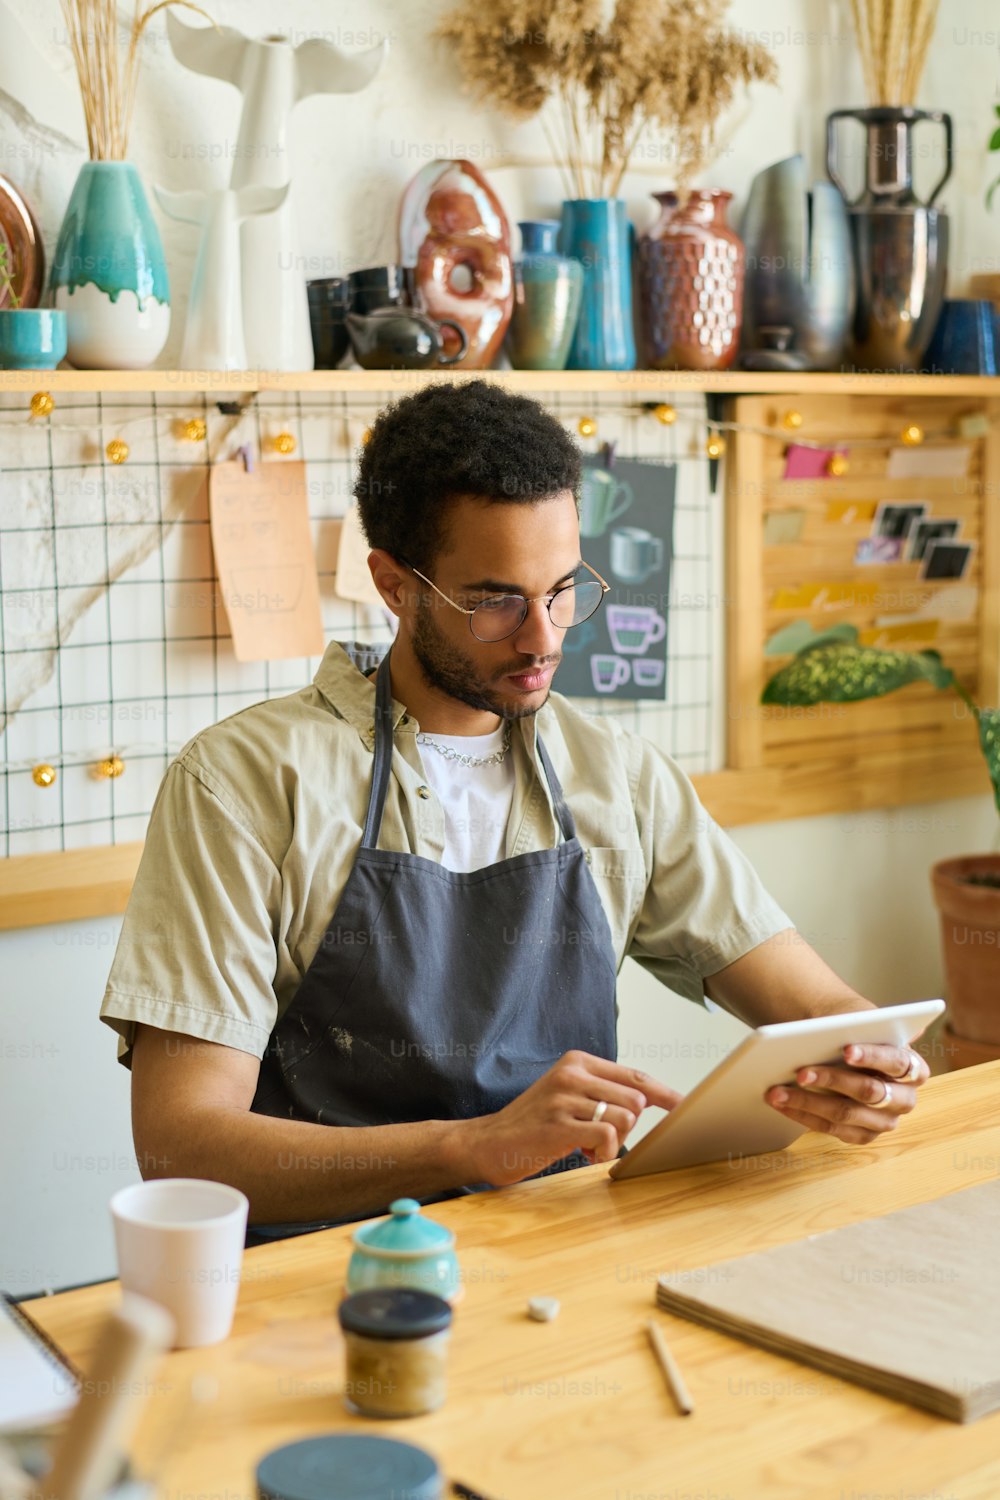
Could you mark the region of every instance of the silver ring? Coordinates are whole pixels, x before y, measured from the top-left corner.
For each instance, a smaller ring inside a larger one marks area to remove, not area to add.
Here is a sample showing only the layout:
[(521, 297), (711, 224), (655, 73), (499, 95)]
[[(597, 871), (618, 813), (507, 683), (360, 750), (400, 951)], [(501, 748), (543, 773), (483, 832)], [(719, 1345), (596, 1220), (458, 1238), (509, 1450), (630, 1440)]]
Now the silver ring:
[(608, 1104), (604, 1101), (599, 1101), (595, 1106), (592, 1116), (592, 1122), (596, 1122), (602, 1119), (608, 1108)]
[(884, 1079), (879, 1079), (883, 1084), (885, 1092), (883, 1098), (875, 1103), (869, 1106), (876, 1109), (882, 1109), (887, 1107), (891, 1104), (893, 1095), (890, 1083)]
[(914, 1083), (921, 1073), (920, 1062), (920, 1055), (908, 1048), (908, 1054), (910, 1058), (909, 1065), (906, 1072), (898, 1077), (895, 1081), (902, 1083)]

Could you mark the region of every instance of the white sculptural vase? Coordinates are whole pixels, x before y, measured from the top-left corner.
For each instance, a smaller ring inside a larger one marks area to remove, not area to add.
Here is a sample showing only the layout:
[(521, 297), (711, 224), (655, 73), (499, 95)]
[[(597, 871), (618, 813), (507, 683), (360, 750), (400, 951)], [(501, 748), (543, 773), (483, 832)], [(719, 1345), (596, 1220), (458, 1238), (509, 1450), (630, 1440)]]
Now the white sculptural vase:
[[(233, 28), (187, 26), (169, 9), (165, 18), (171, 47), (177, 60), (190, 70), (228, 81), (243, 92), (243, 107), (230, 186), (234, 190), (284, 187), (291, 181), (286, 128), (296, 102), (315, 93), (352, 93), (361, 90), (374, 78), (386, 55), (387, 41), (356, 55), (345, 54), (330, 42), (313, 37), (295, 47), (283, 36), (250, 39)], [(309, 322), (306, 283), (291, 202), (287, 198), (277, 212), (254, 212), (242, 221), (241, 239), (243, 329), (249, 366), (256, 369), (303, 370), (313, 369), (314, 359)]]

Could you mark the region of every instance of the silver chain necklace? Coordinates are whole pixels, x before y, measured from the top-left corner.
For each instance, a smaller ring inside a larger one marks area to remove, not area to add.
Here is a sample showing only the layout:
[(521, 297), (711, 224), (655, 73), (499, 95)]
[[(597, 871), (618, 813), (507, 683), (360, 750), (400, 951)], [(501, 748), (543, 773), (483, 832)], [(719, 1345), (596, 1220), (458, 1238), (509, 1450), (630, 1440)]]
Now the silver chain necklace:
[(447, 759), (455, 761), (465, 766), (480, 767), (501, 763), (507, 754), (511, 741), (511, 724), (508, 720), (505, 726), (503, 743), (500, 749), (485, 757), (477, 757), (462, 753), (449, 746), (443, 746), (421, 732), (416, 735), (417, 744), (426, 744)]

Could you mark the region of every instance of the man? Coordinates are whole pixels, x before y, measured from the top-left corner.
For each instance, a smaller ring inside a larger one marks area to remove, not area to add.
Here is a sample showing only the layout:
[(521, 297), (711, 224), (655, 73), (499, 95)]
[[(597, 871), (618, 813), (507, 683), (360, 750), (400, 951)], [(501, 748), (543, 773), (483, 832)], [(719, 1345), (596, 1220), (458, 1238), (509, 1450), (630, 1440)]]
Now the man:
[[(551, 689), (566, 633), (599, 608), (607, 586), (581, 557), (577, 509), (580, 454), (559, 423), (537, 403), (484, 380), (428, 387), (381, 412), (361, 456), (356, 490), (374, 584), (399, 624), (391, 652), (330, 644), (311, 687), (246, 709), (195, 736), (165, 773), (101, 1010), (133, 1071), (133, 1129), (143, 1175), (205, 1175), (243, 1188), (261, 1236), (373, 1214), (402, 1193), (428, 1200), (614, 1157), (647, 1104), (670, 1109), (681, 1097), (666, 1084), (616, 1062), (615, 976), (629, 954), (683, 996), (716, 1001), (751, 1025), (870, 1007), (797, 934), (738, 850), (701, 808), (687, 778), (658, 747), (609, 718), (588, 717)], [(847, 1048), (843, 1064), (800, 1071), (796, 1086), (768, 1094), (785, 1116), (849, 1142), (870, 1142), (912, 1108), (927, 1065), (907, 1048)]]

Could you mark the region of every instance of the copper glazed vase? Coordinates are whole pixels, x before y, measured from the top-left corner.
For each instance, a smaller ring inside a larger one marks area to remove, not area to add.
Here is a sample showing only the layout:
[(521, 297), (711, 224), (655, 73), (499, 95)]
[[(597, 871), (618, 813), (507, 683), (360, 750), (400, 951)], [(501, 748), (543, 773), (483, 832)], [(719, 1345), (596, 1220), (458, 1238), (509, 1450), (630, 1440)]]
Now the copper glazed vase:
[(660, 217), (638, 240), (640, 299), (646, 362), (651, 369), (725, 370), (734, 363), (739, 346), (745, 272), (745, 251), (741, 239), (726, 223), (726, 210), (732, 194), (723, 190), (693, 189), (683, 204), (673, 190), (654, 194), (661, 207)]

